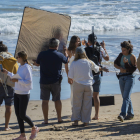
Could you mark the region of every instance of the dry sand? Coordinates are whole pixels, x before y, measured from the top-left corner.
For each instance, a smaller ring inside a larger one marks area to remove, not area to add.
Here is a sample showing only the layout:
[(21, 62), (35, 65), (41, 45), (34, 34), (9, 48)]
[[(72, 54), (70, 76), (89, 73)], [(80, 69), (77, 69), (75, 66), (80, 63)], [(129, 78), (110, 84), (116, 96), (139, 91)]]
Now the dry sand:
[[(115, 95), (115, 105), (109, 106), (104, 106), (100, 107), (100, 115), (99, 120), (95, 120), (90, 122), (89, 126), (83, 127), (79, 125), (78, 127), (73, 127), (71, 124), (73, 123), (70, 121), (71, 113), (71, 109), (70, 100), (63, 100), (62, 103), (63, 108), (62, 111), (62, 117), (64, 121), (64, 123), (60, 124), (57, 123), (57, 119), (56, 112), (54, 106), (54, 104), (51, 100), (49, 103), (49, 124), (47, 125), (42, 125), (43, 117), (41, 106), (41, 101), (30, 101), (28, 107), (27, 115), (31, 117), (35, 124), (36, 125), (40, 128), (40, 131), (37, 136), (36, 140), (59, 139), (67, 139), (90, 140), (88, 139), (101, 140), (140, 140), (140, 93), (135, 93), (133, 94), (132, 95), (132, 101), (134, 109), (135, 116), (133, 120), (125, 121), (123, 123), (117, 120), (117, 117), (120, 112), (122, 101), (121, 95)], [(19, 136), (20, 133), (13, 106), (12, 107), (12, 114), (10, 122), (10, 127), (13, 129), (9, 131), (3, 131), (4, 127), (4, 111), (5, 109), (3, 105), (1, 108), (0, 106), (0, 140), (10, 140), (15, 137)], [(67, 130), (61, 131), (51, 131), (49, 130), (55, 126), (64, 126), (68, 129)], [(30, 135), (31, 129), (27, 123), (25, 123), (26, 129), (25, 128), (27, 137), (31, 136)], [(94, 106), (92, 112), (92, 118), (94, 114)], [(83, 123), (78, 123), (81, 124)]]

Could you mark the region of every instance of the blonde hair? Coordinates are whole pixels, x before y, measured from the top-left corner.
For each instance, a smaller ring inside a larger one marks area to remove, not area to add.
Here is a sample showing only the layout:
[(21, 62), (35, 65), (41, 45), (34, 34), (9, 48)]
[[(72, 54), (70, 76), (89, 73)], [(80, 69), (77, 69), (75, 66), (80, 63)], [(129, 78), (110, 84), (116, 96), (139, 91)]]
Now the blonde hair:
[(31, 63), (27, 60), (28, 57), (26, 52), (24, 51), (20, 51), (19, 53), (18, 51), (18, 56), (20, 59), (21, 57), (23, 61), (28, 64), (32, 67)]
[(96, 65), (89, 59), (88, 58), (85, 52), (81, 53), (77, 53), (76, 51), (75, 56), (74, 62), (75, 61), (76, 61), (80, 59), (87, 59), (92, 65)]

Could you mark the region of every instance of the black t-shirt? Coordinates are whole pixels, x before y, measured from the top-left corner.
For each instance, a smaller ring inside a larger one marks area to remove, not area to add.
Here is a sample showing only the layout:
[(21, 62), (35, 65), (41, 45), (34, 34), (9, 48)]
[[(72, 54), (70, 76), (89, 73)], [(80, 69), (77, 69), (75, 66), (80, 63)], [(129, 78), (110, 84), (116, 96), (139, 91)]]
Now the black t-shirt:
[(58, 50), (50, 49), (49, 50), (40, 52), (40, 54), (38, 56), (36, 63), (39, 64), (40, 64), (40, 84), (51, 84), (56, 83), (59, 79), (61, 74), (62, 64), (63, 63), (67, 64), (66, 63), (68, 62), (68, 58), (63, 55), (62, 53), (58, 52), (56, 51)]

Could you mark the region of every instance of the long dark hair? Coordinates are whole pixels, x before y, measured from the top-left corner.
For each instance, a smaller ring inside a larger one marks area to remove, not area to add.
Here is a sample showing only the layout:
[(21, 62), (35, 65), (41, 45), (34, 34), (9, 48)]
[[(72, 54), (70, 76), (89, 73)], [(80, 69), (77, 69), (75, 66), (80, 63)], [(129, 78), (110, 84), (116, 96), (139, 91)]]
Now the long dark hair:
[(132, 46), (130, 39), (129, 41), (125, 41), (121, 43), (121, 47), (124, 48), (126, 48), (128, 51), (130, 48), (129, 54), (131, 54), (133, 50), (133, 44)]
[(81, 39), (77, 36), (75, 34), (73, 37), (72, 35), (69, 45), (68, 50), (70, 51), (74, 51), (75, 52), (76, 47), (75, 43), (77, 42), (77, 39)]
[(3, 44), (3, 41), (0, 41), (0, 52), (6, 52), (8, 50), (6, 45)]
[(24, 51), (20, 51), (19, 53), (18, 51), (18, 56), (20, 59), (21, 57), (23, 61), (31, 66), (33, 66), (31, 64), (27, 59), (28, 57), (26, 52)]

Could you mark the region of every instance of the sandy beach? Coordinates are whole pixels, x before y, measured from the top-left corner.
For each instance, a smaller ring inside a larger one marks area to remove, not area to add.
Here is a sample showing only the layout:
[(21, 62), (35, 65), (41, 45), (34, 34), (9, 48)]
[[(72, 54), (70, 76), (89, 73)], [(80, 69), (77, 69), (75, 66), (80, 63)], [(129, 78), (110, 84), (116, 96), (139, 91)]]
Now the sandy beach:
[[(57, 119), (56, 112), (54, 106), (54, 104), (51, 100), (49, 103), (50, 107), (49, 108), (49, 124), (47, 125), (42, 125), (43, 117), (41, 106), (41, 101), (30, 101), (28, 106), (27, 115), (29, 115), (37, 126), (40, 128), (40, 132), (39, 132), (37, 137), (36, 140), (59, 139), (70, 139), (87, 140), (91, 139), (98, 140), (133, 140), (139, 140), (140, 138), (140, 104), (139, 95), (140, 93), (133, 93), (132, 96), (132, 101), (134, 109), (135, 116), (133, 120), (125, 121), (123, 123), (117, 120), (117, 117), (120, 112), (122, 101), (121, 95), (115, 95), (115, 105), (108, 106), (104, 106), (100, 107), (100, 115), (99, 120), (97, 120), (91, 121), (89, 125), (85, 127), (81, 126), (82, 123), (80, 122), (78, 127), (74, 127), (71, 125), (72, 123), (70, 119), (71, 115), (71, 109), (70, 100), (62, 100), (62, 107), (63, 105), (62, 113), (62, 117), (64, 121), (64, 123), (60, 124), (57, 123)], [(3, 106), (1, 107), (0, 108), (0, 140), (10, 140), (13, 138), (17, 137), (20, 133), (13, 106), (12, 107), (12, 114), (10, 122), (10, 127), (13, 129), (9, 131), (3, 131), (4, 127), (4, 111), (5, 107)], [(51, 131), (50, 129), (54, 127), (64, 126), (68, 130), (58, 131)], [(27, 123), (25, 123), (27, 137), (31, 136), (30, 135), (31, 128), (29, 127)], [(93, 106), (92, 117), (94, 114), (94, 108)]]

